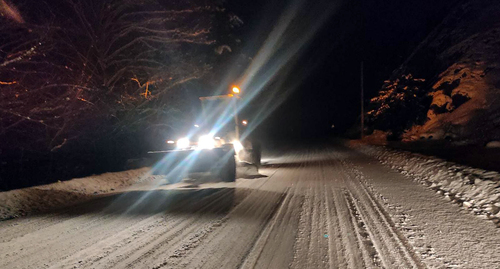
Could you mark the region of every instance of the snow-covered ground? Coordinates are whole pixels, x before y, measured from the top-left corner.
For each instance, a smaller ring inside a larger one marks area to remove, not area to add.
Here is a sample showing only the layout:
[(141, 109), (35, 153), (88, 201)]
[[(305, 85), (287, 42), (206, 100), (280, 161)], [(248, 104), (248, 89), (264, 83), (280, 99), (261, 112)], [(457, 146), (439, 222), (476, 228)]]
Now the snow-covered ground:
[(488, 171), (450, 162), (434, 157), (402, 151), (392, 150), (385, 147), (375, 146), (364, 146), (360, 148), (363, 152), (376, 158), (382, 163), (387, 166), (398, 171), (409, 178), (425, 185), (442, 195), (448, 200), (459, 205), (470, 209), (472, 213), (482, 217), (490, 219), (500, 227), (500, 173), (493, 171)]
[(14, 190), (4, 192), (0, 192), (0, 220), (11, 219), (31, 213), (67, 206), (88, 200), (96, 195), (108, 193), (154, 178), (153, 176), (146, 175), (150, 168), (137, 169), (120, 172), (107, 173), (50, 184), (33, 187)]
[(341, 145), (323, 145), (319, 147), (299, 150), (288, 149), (268, 157), (260, 173), (266, 176), (249, 179), (238, 178), (236, 182), (208, 182), (200, 184), (183, 183), (159, 186), (155, 180), (127, 187), (115, 193), (91, 195), (94, 199), (59, 210), (0, 222), (0, 268), (326, 268), (500, 268), (500, 232), (491, 221), (478, 218), (430, 189), (366, 155)]
[[(156, 176), (148, 174), (150, 167), (144, 168), (136, 169), (119, 172), (106, 173), (82, 178), (76, 178), (71, 180), (44, 185), (14, 190), (4, 192), (0, 192), (0, 221), (14, 218), (26, 215), (32, 213), (41, 212), (80, 203), (93, 198), (97, 195), (108, 194), (126, 191), (127, 189), (140, 187), (140, 185), (159, 185), (167, 182), (162, 176)], [(251, 165), (243, 164), (237, 167), (237, 176), (240, 178), (256, 178), (261, 176), (255, 167)], [(197, 184), (208, 179), (206, 178), (196, 180)]]

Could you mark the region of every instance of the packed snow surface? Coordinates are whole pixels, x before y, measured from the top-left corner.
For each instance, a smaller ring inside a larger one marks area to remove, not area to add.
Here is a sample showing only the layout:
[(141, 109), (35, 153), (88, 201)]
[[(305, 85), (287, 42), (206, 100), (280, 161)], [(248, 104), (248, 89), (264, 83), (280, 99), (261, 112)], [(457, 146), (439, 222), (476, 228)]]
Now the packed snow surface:
[(448, 200), (470, 209), (475, 214), (490, 219), (496, 224), (500, 226), (500, 173), (493, 171), (488, 171), (457, 164), (452, 162), (448, 162), (438, 158), (402, 151), (392, 150), (383, 147), (367, 146), (362, 149), (366, 153), (373, 156), (386, 165), (406, 176), (429, 187), (438, 193), (442, 195)]
[(112, 192), (118, 189), (126, 187), (146, 180), (150, 180), (151, 176), (146, 175), (148, 168), (109, 173), (81, 178), (45, 185), (8, 191), (4, 192), (0, 192), (0, 220), (9, 219), (35, 212), (43, 211), (76, 203), (91, 199), (95, 195)]
[(117, 193), (95, 194), (90, 201), (48, 213), (43, 212), (0, 222), (0, 268), (357, 268), (500, 268), (500, 232), (491, 221), (478, 218), (466, 210), (446, 200), (443, 196), (360, 152), (341, 146), (323, 145), (319, 147), (276, 152), (263, 160), (264, 166), (259, 172), (266, 176), (252, 179), (239, 179), (234, 183), (183, 183), (161, 186), (154, 180), (129, 187)]

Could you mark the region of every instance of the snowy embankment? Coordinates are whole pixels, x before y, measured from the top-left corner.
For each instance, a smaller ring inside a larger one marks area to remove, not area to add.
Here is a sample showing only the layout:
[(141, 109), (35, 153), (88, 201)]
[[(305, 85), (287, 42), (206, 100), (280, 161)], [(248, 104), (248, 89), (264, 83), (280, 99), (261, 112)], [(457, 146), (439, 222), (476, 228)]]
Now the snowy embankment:
[(407, 152), (392, 150), (384, 147), (374, 146), (364, 146), (359, 148), (362, 152), (376, 158), (383, 164), (388, 166), (406, 176), (427, 186), (443, 196), (448, 200), (469, 209), (475, 214), (484, 218), (490, 219), (500, 227), (500, 173), (493, 171), (488, 171), (469, 167), (446, 161), (438, 158)]
[(4, 192), (0, 192), (0, 220), (4, 220), (14, 218), (25, 215), (29, 213), (44, 211), (54, 208), (63, 207), (84, 201), (89, 199), (96, 195), (107, 193), (130, 186), (136, 183), (143, 182), (149, 180), (154, 177), (146, 175), (150, 168), (142, 168), (140, 169), (130, 170), (119, 172), (107, 173), (50, 184), (8, 191)]

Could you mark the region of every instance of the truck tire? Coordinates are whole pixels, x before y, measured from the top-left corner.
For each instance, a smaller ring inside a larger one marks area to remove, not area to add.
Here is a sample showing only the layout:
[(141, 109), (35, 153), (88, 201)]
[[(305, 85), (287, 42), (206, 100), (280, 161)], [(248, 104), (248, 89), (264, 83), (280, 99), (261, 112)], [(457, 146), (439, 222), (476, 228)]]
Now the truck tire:
[(252, 163), (258, 167), (256, 168), (260, 168), (261, 164), (261, 157), (262, 153), (261, 151), (261, 147), (260, 143), (255, 143), (253, 144), (252, 155)]
[(228, 160), (224, 166), (222, 168), (220, 172), (220, 177), (223, 182), (235, 182), (236, 178), (236, 163), (235, 158), (234, 156), (230, 156)]

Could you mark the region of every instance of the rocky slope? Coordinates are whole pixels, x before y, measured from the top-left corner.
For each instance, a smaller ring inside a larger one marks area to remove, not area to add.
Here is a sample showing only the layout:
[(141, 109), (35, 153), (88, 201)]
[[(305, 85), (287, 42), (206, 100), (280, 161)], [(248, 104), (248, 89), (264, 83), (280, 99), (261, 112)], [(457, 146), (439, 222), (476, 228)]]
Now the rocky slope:
[[(500, 2), (491, 0), (485, 1), (475, 1), (465, 0), (458, 5), (445, 17), (443, 21), (417, 48), (401, 67), (395, 71), (386, 85), (392, 85), (411, 75), (415, 78), (424, 79), (426, 83), (420, 90), (425, 91), (431, 102), (421, 109), (427, 110), (427, 119), (423, 122), (411, 122), (410, 126), (402, 136), (403, 140), (430, 139), (441, 139), (468, 140), (477, 144), (500, 139), (500, 34)], [(377, 102), (372, 114), (376, 114), (384, 105), (394, 105), (395, 96), (391, 97), (390, 102), (381, 102), (381, 96), (388, 93), (384, 87), (379, 97), (374, 98)], [(409, 102), (406, 98), (399, 102)], [(392, 95), (402, 94), (396, 91)], [(405, 91), (404, 85), (400, 91)]]

